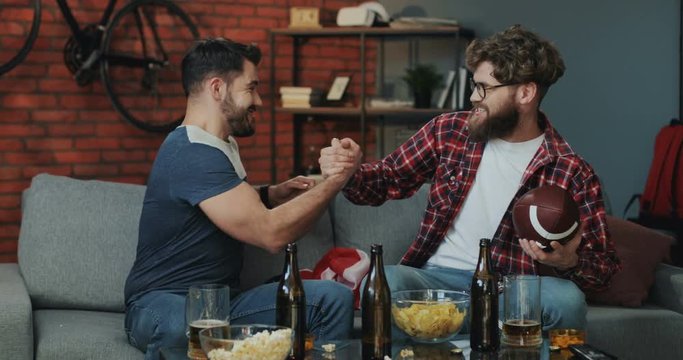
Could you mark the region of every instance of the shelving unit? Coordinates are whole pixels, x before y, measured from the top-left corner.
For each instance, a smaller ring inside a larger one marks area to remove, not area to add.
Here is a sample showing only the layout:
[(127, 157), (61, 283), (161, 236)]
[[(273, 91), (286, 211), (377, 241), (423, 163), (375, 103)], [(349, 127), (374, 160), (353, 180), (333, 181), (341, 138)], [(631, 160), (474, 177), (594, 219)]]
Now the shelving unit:
[[(294, 166), (293, 173), (298, 174), (303, 172), (301, 161), (298, 157), (302, 148), (301, 137), (302, 124), (312, 117), (330, 116), (335, 117), (354, 117), (358, 118), (360, 129), (360, 145), (364, 150), (366, 146), (366, 126), (368, 117), (376, 117), (381, 119), (387, 115), (408, 115), (433, 116), (442, 113), (445, 109), (385, 108), (372, 108), (366, 106), (367, 89), (366, 78), (366, 39), (375, 38), (380, 40), (378, 56), (379, 82), (383, 84), (384, 53), (383, 55), (384, 39), (391, 38), (398, 38), (414, 41), (427, 38), (454, 38), (456, 46), (454, 46), (454, 69), (458, 69), (461, 61), (460, 40), (471, 41), (474, 37), (474, 32), (458, 27), (441, 27), (401, 29), (385, 27), (332, 27), (328, 28), (306, 29), (289, 28), (273, 29), (269, 32), (270, 53), (271, 129), (271, 174), (273, 183), (277, 182), (277, 174), (275, 150), (276, 118), (276, 113), (288, 113), (294, 116)], [(291, 84), (287, 85), (297, 85), (299, 81), (299, 71), (298, 67), (299, 53), (299, 48), (307, 39), (322, 37), (357, 37), (360, 41), (360, 91), (358, 104), (354, 107), (324, 107), (302, 108), (286, 108), (278, 107), (278, 92), (275, 73), (276, 37), (287, 37), (293, 41)]]

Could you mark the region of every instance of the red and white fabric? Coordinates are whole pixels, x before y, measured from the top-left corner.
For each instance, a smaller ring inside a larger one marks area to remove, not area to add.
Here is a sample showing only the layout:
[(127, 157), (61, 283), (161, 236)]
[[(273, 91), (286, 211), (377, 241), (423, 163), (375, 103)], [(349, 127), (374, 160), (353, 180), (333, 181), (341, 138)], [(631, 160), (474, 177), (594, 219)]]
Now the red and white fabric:
[(360, 249), (335, 247), (326, 253), (318, 262), (313, 270), (308, 269), (304, 269), (300, 271), (302, 279), (313, 279), (330, 280), (338, 282), (348, 287), (353, 291), (355, 299), (355, 308), (359, 308), (361, 282), (369, 270), (370, 260), (368, 255)]

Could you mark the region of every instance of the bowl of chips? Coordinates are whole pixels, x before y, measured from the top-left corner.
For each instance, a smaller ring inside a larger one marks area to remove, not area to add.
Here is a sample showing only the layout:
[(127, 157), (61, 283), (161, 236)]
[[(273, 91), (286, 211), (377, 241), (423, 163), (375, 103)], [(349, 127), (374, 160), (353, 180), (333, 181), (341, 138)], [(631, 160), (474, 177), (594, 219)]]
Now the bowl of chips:
[(199, 332), (200, 346), (210, 360), (256, 359), (265, 360), (284, 360), (289, 356), (292, 345), (293, 335), (291, 328), (279, 326), (261, 325), (236, 325), (213, 327), (204, 329)]
[(423, 290), (405, 290), (392, 293), (392, 318), (397, 327), (414, 341), (425, 343), (438, 343), (447, 341), (457, 335), (464, 323), (469, 308), (470, 296), (467, 292), (435, 289), (425, 289)]
[(550, 345), (565, 349), (572, 345), (577, 345), (584, 344), (586, 336), (585, 330), (577, 329), (553, 329), (549, 331)]

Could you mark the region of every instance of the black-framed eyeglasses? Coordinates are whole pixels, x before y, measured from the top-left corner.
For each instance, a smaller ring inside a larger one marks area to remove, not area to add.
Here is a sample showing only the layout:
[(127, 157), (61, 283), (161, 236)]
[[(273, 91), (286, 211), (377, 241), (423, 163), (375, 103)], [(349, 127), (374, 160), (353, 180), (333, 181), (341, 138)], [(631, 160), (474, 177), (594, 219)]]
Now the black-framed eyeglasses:
[(488, 86), (483, 85), (485, 84), (480, 83), (476, 83), (473, 78), (469, 77), (470, 88), (473, 93), (476, 89), (477, 94), (481, 97), (482, 101), (486, 96), (487, 89), (488, 90), (490, 90), (502, 87), (514, 85), (516, 85), (519, 83), (510, 83)]

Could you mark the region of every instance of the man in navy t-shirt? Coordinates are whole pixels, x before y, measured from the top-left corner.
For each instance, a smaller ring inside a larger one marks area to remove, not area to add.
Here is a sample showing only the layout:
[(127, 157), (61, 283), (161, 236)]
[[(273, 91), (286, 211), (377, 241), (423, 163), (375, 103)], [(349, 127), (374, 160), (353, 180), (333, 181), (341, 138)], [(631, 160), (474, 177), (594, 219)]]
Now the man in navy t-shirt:
[[(275, 252), (302, 236), (324, 211), (328, 203), (344, 185), (357, 165), (355, 157), (340, 160), (338, 169), (319, 184), (308, 178), (300, 177), (263, 189), (261, 195), (245, 181), (246, 173), (241, 162), (236, 137), (251, 136), (254, 132), (256, 107), (263, 105), (257, 90), (259, 82), (256, 68), (261, 58), (260, 49), (223, 39), (208, 39), (195, 44), (182, 61), (183, 84), (187, 97), (187, 111), (182, 125), (169, 134), (159, 150), (149, 177), (140, 222), (137, 256), (125, 285), (126, 313), (125, 325), (130, 343), (146, 353), (145, 359), (158, 359), (160, 347), (181, 347), (187, 344), (185, 316), (185, 298), (189, 287), (196, 284), (219, 283), (237, 289), (242, 262), (243, 243), (247, 243)], [(305, 281), (304, 285), (306, 296), (308, 329), (319, 339), (348, 339), (353, 319), (353, 296), (348, 288), (332, 281)], [(234, 296), (231, 302), (231, 323), (274, 323), (276, 284), (266, 284)], [(260, 264), (245, 264), (256, 267)]]

